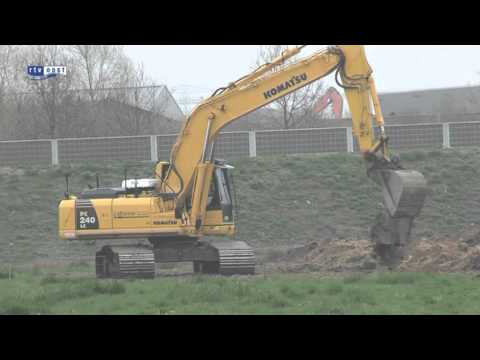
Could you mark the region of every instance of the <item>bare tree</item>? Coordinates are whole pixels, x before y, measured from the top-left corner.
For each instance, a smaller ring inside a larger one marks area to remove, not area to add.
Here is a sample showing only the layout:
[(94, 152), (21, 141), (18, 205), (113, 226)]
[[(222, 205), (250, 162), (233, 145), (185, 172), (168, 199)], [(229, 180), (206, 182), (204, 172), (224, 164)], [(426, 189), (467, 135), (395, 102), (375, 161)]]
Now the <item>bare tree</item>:
[(125, 83), (125, 72), (129, 70), (130, 63), (128, 58), (124, 55), (122, 46), (110, 45), (74, 45), (69, 47), (69, 50), (75, 59), (79, 70), (76, 84), (78, 88), (87, 89), (91, 101), (93, 102), (109, 94), (97, 90), (120, 86)]
[(150, 80), (146, 75), (142, 64), (135, 66), (130, 60), (123, 62), (123, 76), (117, 84), (121, 86), (111, 98), (123, 106), (117, 106), (116, 119), (119, 131), (124, 134), (139, 135), (146, 133), (151, 129), (153, 120), (153, 109), (155, 105), (155, 87), (152, 86)]
[[(32, 116), (30, 120), (32, 128), (39, 135), (55, 138), (59, 135), (59, 131), (62, 124), (60, 124), (66, 120), (62, 110), (64, 106), (74, 79), (74, 69), (70, 66), (71, 60), (64, 46), (58, 45), (35, 45), (31, 46), (23, 46), (20, 53), (16, 67), (16, 74), (24, 73), (16, 82), (16, 91), (26, 90), (31, 92), (34, 100), (30, 102)], [(34, 81), (27, 78), (25, 74), (25, 70), (28, 64), (61, 65), (67, 66), (67, 75), (52, 78), (41, 81)], [(41, 123), (42, 119), (45, 123), (44, 131), (41, 131)]]
[(2, 138), (8, 138), (14, 134), (14, 132), (11, 126), (12, 122), (12, 116), (15, 112), (15, 107), (11, 99), (8, 99), (9, 95), (8, 95), (12, 90), (16, 77), (15, 71), (16, 61), (18, 54), (19, 47), (14, 45), (0, 45), (0, 118), (1, 134)]
[[(323, 90), (323, 84), (320, 80), (281, 98), (275, 101), (270, 107), (271, 117), (273, 121), (280, 121), (283, 129), (290, 129), (308, 125), (313, 123), (319, 116), (313, 111), (314, 105), (321, 94)], [(269, 62), (278, 57), (287, 49), (288, 45), (264, 45), (260, 47), (257, 63), (258, 66)], [(286, 65), (291, 63), (296, 60), (289, 60)]]
[[(146, 74), (142, 65), (136, 65), (124, 54), (122, 46), (106, 45), (35, 45), (33, 46), (0, 46), (0, 136), (4, 139), (12, 138), (67, 137), (129, 135), (138, 135), (151, 133), (155, 127), (160, 128), (171, 126), (163, 113), (167, 105), (163, 100), (164, 88), (153, 84)], [(27, 65), (67, 65), (67, 75), (40, 81), (30, 79), (26, 73)]]
[(11, 45), (0, 45), (0, 105), (5, 99), (6, 95), (12, 88), (17, 77), (15, 72), (15, 68), (18, 54), (19, 50), (19, 46)]

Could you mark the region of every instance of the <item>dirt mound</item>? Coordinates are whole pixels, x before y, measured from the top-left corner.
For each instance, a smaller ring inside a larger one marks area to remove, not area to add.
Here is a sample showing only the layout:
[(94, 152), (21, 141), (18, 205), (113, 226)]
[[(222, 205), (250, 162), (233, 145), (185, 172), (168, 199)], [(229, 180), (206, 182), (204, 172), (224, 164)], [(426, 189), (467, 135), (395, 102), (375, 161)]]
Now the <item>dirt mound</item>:
[(332, 272), (338, 272), (364, 270), (370, 270), (376, 268), (376, 264), (371, 255), (373, 248), (372, 244), (368, 241), (360, 240), (356, 241), (344, 240), (332, 240), (321, 242), (312, 242), (301, 248), (296, 248), (288, 252), (281, 258), (279, 258), (278, 270), (281, 272), (315, 272), (319, 271)]
[[(448, 272), (480, 271), (480, 226), (472, 225), (456, 237), (444, 238), (419, 239), (411, 244), (407, 250), (406, 255), (398, 269), (405, 271)], [(332, 240), (323, 242), (312, 242), (301, 248), (297, 248), (286, 253), (279, 261), (278, 270), (284, 272), (303, 272), (308, 271), (343, 272), (380, 270), (378, 263), (372, 256), (373, 250), (373, 244), (368, 240)]]
[(426, 271), (446, 271), (450, 272), (467, 271), (480, 271), (480, 227), (472, 224), (460, 234), (456, 237), (442, 238), (422, 239), (413, 244), (408, 257), (401, 265), (401, 269), (405, 270)]

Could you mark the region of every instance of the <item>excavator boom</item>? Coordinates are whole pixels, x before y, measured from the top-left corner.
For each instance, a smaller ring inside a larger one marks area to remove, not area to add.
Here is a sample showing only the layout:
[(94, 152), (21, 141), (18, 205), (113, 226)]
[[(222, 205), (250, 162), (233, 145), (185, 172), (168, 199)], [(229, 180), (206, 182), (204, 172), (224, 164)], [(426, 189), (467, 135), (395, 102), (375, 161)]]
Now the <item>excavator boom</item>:
[[(192, 204), (192, 222), (201, 227), (205, 206), (204, 194), (208, 192), (209, 174), (214, 169), (211, 165), (215, 140), (221, 130), (230, 123), (245, 115), (334, 72), (337, 83), (345, 92), (352, 116), (352, 127), (360, 150), (363, 154), (367, 164), (369, 177), (381, 185), (384, 198), (385, 214), (388, 223), (397, 223), (396, 219), (409, 219), (408, 223), (421, 212), (426, 195), (426, 182), (422, 174), (404, 169), (398, 164), (391, 161), (388, 146), (388, 138), (385, 132), (383, 115), (372, 70), (367, 60), (364, 46), (356, 45), (338, 45), (319, 52), (305, 59), (286, 65), (286, 61), (300, 52), (301, 48), (288, 50), (278, 58), (256, 70), (251, 74), (219, 90), (209, 99), (198, 106), (187, 120), (172, 150), (170, 162), (171, 166), (164, 183), (177, 192), (177, 213), (189, 200)], [(390, 246), (404, 245), (404, 240), (410, 237), (411, 226), (396, 226), (387, 226), (389, 236), (373, 234), (373, 238)], [(379, 130), (379, 136), (374, 135), (374, 119)]]

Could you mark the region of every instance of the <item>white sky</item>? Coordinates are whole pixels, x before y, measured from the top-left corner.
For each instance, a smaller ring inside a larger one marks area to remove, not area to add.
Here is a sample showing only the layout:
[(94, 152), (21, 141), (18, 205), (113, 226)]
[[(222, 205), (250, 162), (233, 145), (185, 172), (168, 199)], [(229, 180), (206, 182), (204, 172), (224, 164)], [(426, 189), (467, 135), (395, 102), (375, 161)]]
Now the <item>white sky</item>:
[[(165, 84), (171, 89), (178, 100), (184, 96), (195, 98), (210, 95), (215, 89), (241, 77), (253, 69), (258, 53), (259, 45), (134, 45), (125, 47), (126, 52), (134, 61), (143, 63), (147, 74), (158, 84)], [(474, 85), (480, 85), (480, 46), (438, 45), (368, 45), (367, 56), (373, 69), (379, 92), (388, 92)], [(311, 45), (302, 51), (303, 56), (325, 47), (324, 45)], [(326, 84), (333, 84), (329, 78)]]

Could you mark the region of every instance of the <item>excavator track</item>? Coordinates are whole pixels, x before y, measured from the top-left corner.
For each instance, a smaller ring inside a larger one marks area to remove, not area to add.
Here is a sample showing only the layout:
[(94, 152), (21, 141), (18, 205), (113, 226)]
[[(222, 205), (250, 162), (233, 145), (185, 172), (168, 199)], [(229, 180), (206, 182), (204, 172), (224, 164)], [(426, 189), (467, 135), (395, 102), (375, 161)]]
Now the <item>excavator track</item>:
[(227, 242), (215, 244), (219, 254), (219, 271), (221, 275), (253, 275), (255, 271), (256, 260), (254, 254), (253, 249), (244, 242)]
[(136, 278), (145, 278), (150, 279), (155, 277), (155, 261), (153, 251), (147, 248), (142, 247), (120, 246), (104, 246), (102, 250), (96, 253), (96, 270), (97, 278), (111, 278), (115, 279)]
[(253, 249), (249, 245), (244, 242), (238, 241), (219, 241), (208, 243), (208, 246), (214, 249), (217, 254), (217, 261), (213, 262), (209, 261), (194, 261), (194, 270), (197, 273), (212, 274), (217, 274), (225, 276), (240, 275), (254, 275), (255, 273), (256, 260)]

